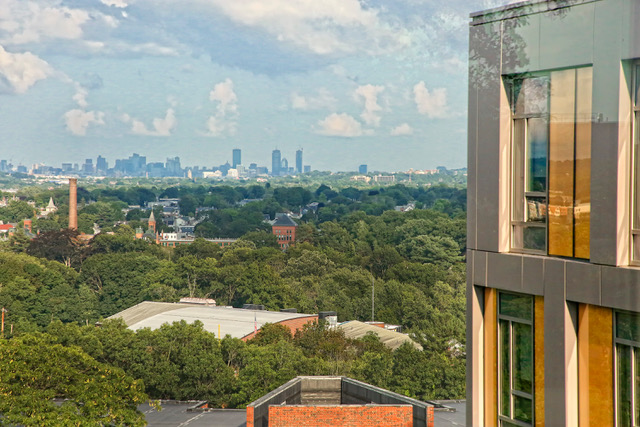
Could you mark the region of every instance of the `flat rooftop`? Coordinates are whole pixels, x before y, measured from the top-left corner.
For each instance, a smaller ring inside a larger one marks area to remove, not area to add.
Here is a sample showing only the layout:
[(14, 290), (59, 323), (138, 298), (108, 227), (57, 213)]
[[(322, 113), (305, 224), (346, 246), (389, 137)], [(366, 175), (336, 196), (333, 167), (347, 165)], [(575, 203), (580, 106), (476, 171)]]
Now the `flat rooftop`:
[(316, 316), (312, 314), (243, 309), (230, 307), (223, 307), (184, 303), (166, 303), (145, 301), (109, 317), (108, 319), (122, 319), (129, 328), (135, 331), (144, 328), (157, 329), (166, 323), (170, 324), (184, 320), (188, 323), (202, 322), (205, 330), (216, 334), (220, 331), (222, 337), (229, 335), (235, 338), (242, 338), (253, 333), (255, 328), (260, 329), (265, 323), (277, 323), (288, 320)]

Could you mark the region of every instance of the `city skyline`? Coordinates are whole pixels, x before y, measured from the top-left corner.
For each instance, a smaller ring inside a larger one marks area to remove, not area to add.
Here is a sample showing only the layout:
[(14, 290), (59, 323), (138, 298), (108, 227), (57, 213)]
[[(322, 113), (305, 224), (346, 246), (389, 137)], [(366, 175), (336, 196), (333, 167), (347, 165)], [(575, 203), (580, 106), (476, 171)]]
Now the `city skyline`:
[[(466, 87), (467, 25), (469, 12), (508, 3), (496, 0), (453, 1), (442, 4), (428, 0), (405, 0), (387, 4), (380, 1), (332, 0), (319, 5), (306, 0), (290, 4), (279, 0), (234, 2), (186, 0), (177, 11), (172, 1), (128, 0), (103, 0), (89, 4), (80, 1), (0, 0), (0, 124), (4, 158), (15, 164), (78, 162), (98, 154), (108, 158), (123, 158), (135, 152), (153, 153), (158, 159), (178, 155), (187, 164), (214, 164), (234, 147), (242, 147), (246, 158), (266, 159), (274, 146), (292, 154), (300, 145), (317, 170), (351, 170), (362, 162), (381, 170), (464, 166), (466, 159)], [(294, 154), (284, 156), (293, 164)]]

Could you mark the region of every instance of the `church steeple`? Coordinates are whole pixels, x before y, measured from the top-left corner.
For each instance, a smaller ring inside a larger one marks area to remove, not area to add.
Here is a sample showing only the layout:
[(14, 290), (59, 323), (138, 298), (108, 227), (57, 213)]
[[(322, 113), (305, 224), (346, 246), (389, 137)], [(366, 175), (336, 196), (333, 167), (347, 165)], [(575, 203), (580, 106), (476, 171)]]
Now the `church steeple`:
[(155, 217), (153, 211), (151, 211), (151, 214), (148, 221), (149, 229), (152, 230), (153, 233), (156, 233), (156, 222)]

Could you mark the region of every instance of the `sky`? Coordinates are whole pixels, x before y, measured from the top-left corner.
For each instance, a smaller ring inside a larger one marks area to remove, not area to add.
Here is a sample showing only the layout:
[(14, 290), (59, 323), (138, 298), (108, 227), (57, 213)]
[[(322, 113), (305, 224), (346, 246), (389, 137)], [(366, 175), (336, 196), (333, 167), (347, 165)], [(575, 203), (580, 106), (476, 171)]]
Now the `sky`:
[(297, 149), (303, 148), (304, 162), (316, 170), (349, 171), (367, 163), (370, 170), (398, 170), (466, 167), (467, 66), (469, 13), (506, 4), (506, 0), (43, 0), (0, 0), (0, 159), (27, 166), (40, 163), (59, 167), (62, 162), (84, 162), (84, 158), (106, 157), (110, 165), (135, 153), (146, 155), (148, 163), (179, 155), (182, 165), (213, 167), (231, 160), (232, 148), (242, 149), (242, 164), (257, 163), (271, 168), (271, 151), (277, 147), (293, 166)]

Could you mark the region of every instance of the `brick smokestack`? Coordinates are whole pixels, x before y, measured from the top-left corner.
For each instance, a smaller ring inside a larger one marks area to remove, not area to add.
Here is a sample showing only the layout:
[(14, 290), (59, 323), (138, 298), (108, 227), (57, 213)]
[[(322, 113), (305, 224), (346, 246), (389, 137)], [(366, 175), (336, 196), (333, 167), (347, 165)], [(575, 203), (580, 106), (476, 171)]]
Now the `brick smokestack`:
[(70, 178), (69, 181), (69, 224), (68, 228), (73, 230), (77, 230), (77, 178)]

